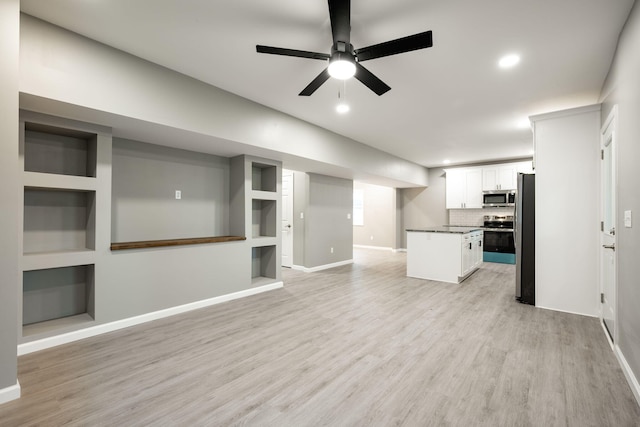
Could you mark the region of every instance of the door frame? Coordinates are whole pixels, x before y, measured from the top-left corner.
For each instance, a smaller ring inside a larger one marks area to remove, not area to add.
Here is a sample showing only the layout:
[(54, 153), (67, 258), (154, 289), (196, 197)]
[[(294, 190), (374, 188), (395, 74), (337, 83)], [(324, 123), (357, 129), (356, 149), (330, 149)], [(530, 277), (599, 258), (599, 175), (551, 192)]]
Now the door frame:
[[(617, 136), (618, 120), (618, 106), (614, 105), (601, 128), (600, 135), (600, 149), (602, 150), (605, 142), (610, 136), (612, 147), (612, 166), (613, 172), (612, 177), (613, 181), (612, 185), (614, 210), (614, 214), (612, 219), (616, 232), (613, 237), (616, 248), (617, 250), (617, 236), (619, 231), (617, 215), (618, 211), (618, 196), (617, 192), (618, 182)], [(613, 344), (618, 342), (618, 260), (617, 251), (613, 252), (614, 261), (613, 296), (612, 300), (613, 310), (613, 331), (605, 324), (603, 304), (599, 303), (599, 316), (602, 324), (606, 331), (607, 338), (611, 340)], [(600, 231), (598, 240), (599, 244), (599, 290), (601, 294), (604, 293), (604, 259), (602, 246), (604, 243), (602, 230)], [(604, 222), (604, 169), (602, 159), (599, 163), (600, 177), (600, 202), (599, 210), (600, 220)]]
[[(280, 265), (283, 267), (287, 267), (291, 268), (293, 265), (293, 252), (294, 240), (293, 235), (294, 231), (293, 224), (293, 196), (294, 198), (293, 189), (294, 183), (293, 181), (294, 177), (294, 173), (290, 170), (282, 169), (282, 182), (284, 182), (285, 176), (290, 177), (289, 182), (290, 182), (289, 195), (288, 193), (289, 200), (288, 207), (282, 202), (282, 210), (283, 208), (282, 216), (280, 219), (280, 226), (282, 229), (282, 220), (285, 216), (285, 210), (286, 210), (291, 223), (288, 231), (289, 235), (290, 242), (289, 251), (289, 264), (282, 263), (282, 255), (281, 258)], [(284, 248), (285, 232), (281, 229), (282, 237), (282, 253), (284, 253)]]

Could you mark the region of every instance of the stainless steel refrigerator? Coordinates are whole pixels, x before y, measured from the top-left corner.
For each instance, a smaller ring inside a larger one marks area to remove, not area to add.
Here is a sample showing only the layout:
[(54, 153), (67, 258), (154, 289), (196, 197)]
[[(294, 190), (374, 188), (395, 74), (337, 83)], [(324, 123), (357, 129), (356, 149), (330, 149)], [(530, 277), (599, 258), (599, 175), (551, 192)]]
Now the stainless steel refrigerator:
[(523, 303), (535, 305), (535, 174), (525, 174), (519, 173), (517, 179), (517, 186), (516, 203), (514, 219), (514, 240), (516, 252), (516, 299)]

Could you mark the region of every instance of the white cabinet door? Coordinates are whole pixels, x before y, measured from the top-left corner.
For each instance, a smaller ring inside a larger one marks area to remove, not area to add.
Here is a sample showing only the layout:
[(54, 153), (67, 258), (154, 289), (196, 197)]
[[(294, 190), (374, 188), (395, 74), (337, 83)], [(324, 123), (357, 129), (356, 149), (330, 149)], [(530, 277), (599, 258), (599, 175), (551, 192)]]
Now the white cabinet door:
[(466, 195), (466, 173), (462, 170), (450, 170), (446, 172), (446, 209), (457, 209), (464, 208), (464, 204)]
[(488, 191), (497, 190), (498, 186), (497, 169), (493, 168), (483, 168), (482, 181), (482, 187), (483, 191)]
[(474, 248), (474, 252), (475, 260), (474, 267), (478, 267), (482, 264), (483, 260), (483, 232), (479, 231), (475, 233)]
[(503, 167), (498, 169), (498, 185), (500, 190), (516, 190), (516, 170), (515, 166), (509, 166), (507, 167)]
[(465, 177), (466, 187), (465, 208), (482, 208), (483, 199), (482, 194), (482, 169), (474, 169), (472, 170), (468, 170)]
[(533, 168), (532, 161), (525, 161), (527, 162), (522, 162), (516, 163), (516, 174), (519, 173), (524, 173), (526, 174), (533, 173)]
[(475, 208), (482, 208), (482, 170), (478, 168), (474, 169), (447, 170), (446, 174), (446, 209), (452, 209)]
[(510, 164), (508, 165), (504, 165), (492, 167), (487, 167), (483, 168), (482, 181), (482, 191), (507, 190), (512, 190), (516, 188), (516, 168), (515, 164)]

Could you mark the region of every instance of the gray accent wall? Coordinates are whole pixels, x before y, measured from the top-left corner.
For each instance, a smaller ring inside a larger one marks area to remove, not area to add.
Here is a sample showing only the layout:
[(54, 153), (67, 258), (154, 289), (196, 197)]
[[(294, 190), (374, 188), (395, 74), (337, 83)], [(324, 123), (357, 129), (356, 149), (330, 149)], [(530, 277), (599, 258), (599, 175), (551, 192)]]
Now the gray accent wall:
[[(129, 140), (113, 138), (112, 188), (112, 217), (111, 237), (113, 242), (169, 239), (229, 235), (229, 195), (230, 161), (226, 158)], [(181, 191), (181, 199), (176, 201), (175, 190)]]
[(0, 199), (2, 203), (0, 210), (0, 235), (2, 239), (0, 246), (0, 399), (3, 389), (17, 385), (17, 349), (18, 317), (17, 304), (20, 279), (20, 264), (21, 242), (19, 238), (22, 225), (21, 215), (22, 191), (17, 183), (21, 182), (18, 167), (18, 144), (19, 136), (18, 127), (19, 36), (19, 0), (8, 0), (0, 2), (0, 57), (2, 61), (0, 68), (0, 140)]
[[(638, 261), (640, 252), (640, 192), (637, 187), (640, 180), (640, 171), (638, 164), (640, 157), (640, 82), (640, 4), (636, 1), (621, 34), (613, 63), (601, 94), (602, 106), (602, 122), (604, 123), (614, 105), (618, 104), (618, 131), (617, 135), (618, 151), (618, 177), (617, 224), (618, 298), (618, 345), (636, 378), (640, 380), (640, 265)], [(632, 229), (624, 227), (623, 215), (625, 210), (631, 210), (633, 215)]]
[[(115, 129), (114, 136), (231, 157), (246, 154), (283, 161), (290, 169), (334, 175), (342, 174), (351, 179), (357, 175), (392, 181), (397, 186), (427, 185), (427, 169), (410, 161), (397, 157), (173, 71), (26, 15), (22, 15), (20, 34), (20, 87), (22, 107), (34, 111), (63, 116), (92, 123), (109, 125)], [(51, 84), (51, 76), (55, 76), (55, 84)]]
[(331, 177), (323, 175), (294, 172), (294, 253), (293, 264), (300, 267), (311, 268), (352, 260), (353, 256), (353, 230), (351, 217), (353, 205), (353, 182), (346, 179)]
[(401, 189), (399, 197), (402, 207), (401, 230), (401, 247), (406, 249), (406, 234), (405, 230), (408, 228), (416, 228), (448, 224), (448, 214), (445, 206), (445, 173), (443, 169), (439, 168), (433, 168), (429, 170), (429, 187), (413, 188)]
[(397, 231), (396, 222), (397, 214), (396, 193), (396, 189), (387, 187), (358, 182), (354, 182), (354, 190), (359, 189), (363, 191), (363, 208), (364, 216), (363, 225), (353, 225), (353, 243), (356, 245), (373, 246), (396, 249), (396, 235)]

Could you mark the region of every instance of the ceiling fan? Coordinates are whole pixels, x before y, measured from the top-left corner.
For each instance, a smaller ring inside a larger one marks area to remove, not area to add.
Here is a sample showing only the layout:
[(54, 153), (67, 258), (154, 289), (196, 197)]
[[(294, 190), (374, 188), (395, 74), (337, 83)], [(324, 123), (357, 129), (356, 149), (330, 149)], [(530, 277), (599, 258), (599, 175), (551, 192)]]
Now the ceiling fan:
[(350, 0), (328, 0), (329, 10), (333, 41), (330, 54), (259, 45), (255, 45), (257, 52), (262, 53), (297, 57), (320, 60), (329, 60), (329, 65), (306, 87), (298, 95), (303, 96), (310, 96), (325, 82), (331, 77), (344, 80), (353, 76), (378, 95), (382, 95), (391, 89), (389, 86), (360, 64), (364, 61), (425, 48), (433, 47), (432, 31), (428, 31), (370, 46), (355, 50), (350, 41), (350, 33), (351, 29), (350, 20)]

